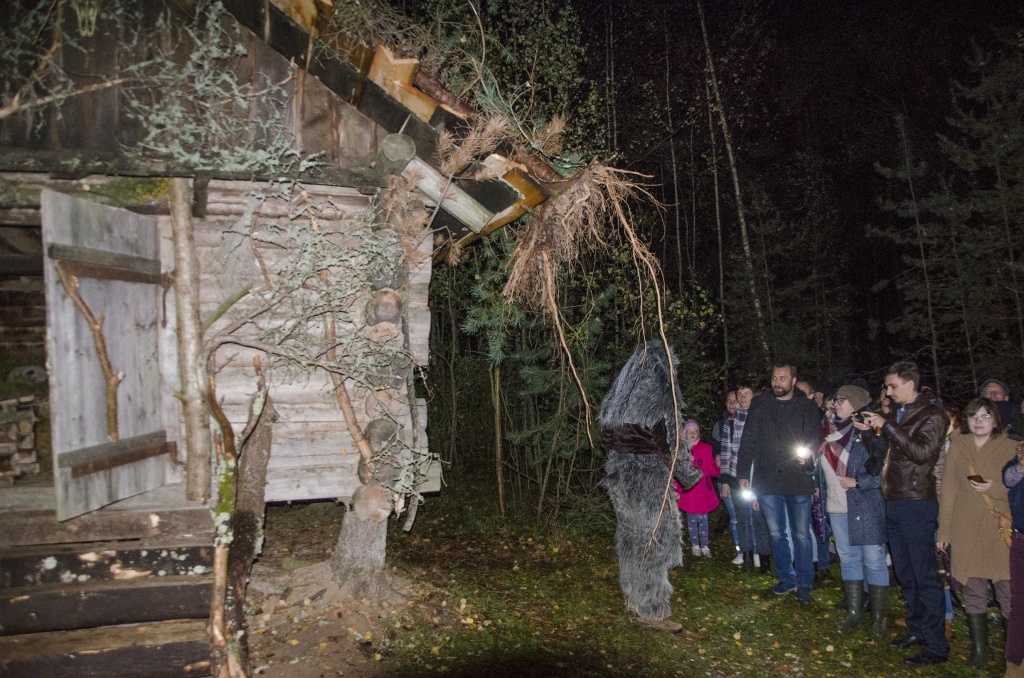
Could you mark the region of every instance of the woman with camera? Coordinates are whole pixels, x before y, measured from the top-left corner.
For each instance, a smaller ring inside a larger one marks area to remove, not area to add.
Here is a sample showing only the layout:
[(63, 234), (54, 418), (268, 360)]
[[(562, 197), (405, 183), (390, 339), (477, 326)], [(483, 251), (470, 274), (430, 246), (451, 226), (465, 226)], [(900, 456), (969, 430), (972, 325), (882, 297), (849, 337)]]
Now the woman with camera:
[(840, 624), (840, 630), (848, 631), (859, 625), (863, 618), (864, 585), (867, 580), (872, 616), (871, 636), (878, 637), (884, 635), (889, 581), (885, 545), (886, 541), (885, 516), (880, 477), (864, 469), (870, 455), (858, 432), (872, 428), (856, 419), (871, 400), (870, 393), (857, 385), (843, 385), (831, 399), (832, 412), (824, 426), (822, 440), (818, 450), (818, 489), (831, 525), (838, 554), (847, 606), (847, 616)]
[(1001, 481), (1003, 464), (1016, 455), (1016, 443), (1003, 434), (1004, 425), (996, 405), (986, 398), (976, 398), (965, 409), (961, 431), (952, 433), (944, 471), (939, 507), (937, 546), (943, 553), (951, 545), (952, 576), (962, 584), (963, 601), (972, 643), (970, 665), (984, 670), (988, 657), (987, 611), (989, 582), (993, 585), (1004, 618), (1010, 617), (1009, 519), (1000, 516), (1008, 516), (1008, 489)]

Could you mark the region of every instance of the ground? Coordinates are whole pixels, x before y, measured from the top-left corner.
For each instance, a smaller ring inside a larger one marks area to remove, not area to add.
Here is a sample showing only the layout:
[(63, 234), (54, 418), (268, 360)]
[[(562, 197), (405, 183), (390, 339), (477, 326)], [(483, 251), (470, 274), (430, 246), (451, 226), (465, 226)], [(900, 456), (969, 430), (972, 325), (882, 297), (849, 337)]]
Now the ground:
[[(841, 596), (838, 565), (832, 565), (837, 581), (814, 591), (811, 605), (799, 605), (792, 595), (778, 597), (766, 592), (775, 579), (744, 575), (728, 562), (733, 556), (728, 533), (712, 538), (712, 559), (691, 559), (671, 574), (676, 590), (672, 617), (685, 626), (678, 637), (633, 626), (624, 614), (612, 541), (613, 523), (600, 496), (561, 520), (547, 518), (541, 526), (529, 518), (500, 518), (487, 493), (475, 486), (427, 500), (409, 534), (393, 522), (389, 533), (388, 567), (396, 582), (396, 597), (382, 605), (352, 600), (333, 585), (325, 562), (338, 536), (344, 508), (331, 503), (269, 508), (265, 552), (254, 568), (250, 593), (253, 663), (258, 675), (297, 678), (328, 676), (577, 676), (633, 674), (643, 676), (774, 676), (778, 675), (865, 676), (905, 675), (900, 653), (869, 637), (866, 627), (844, 635), (834, 628), (843, 614), (835, 607)], [(965, 664), (970, 649), (962, 611), (958, 611), (950, 663), (915, 672), (921, 676), (1002, 675), (1002, 629), (991, 625), (989, 673), (974, 671)], [(890, 624), (903, 613), (894, 590), (889, 614)]]

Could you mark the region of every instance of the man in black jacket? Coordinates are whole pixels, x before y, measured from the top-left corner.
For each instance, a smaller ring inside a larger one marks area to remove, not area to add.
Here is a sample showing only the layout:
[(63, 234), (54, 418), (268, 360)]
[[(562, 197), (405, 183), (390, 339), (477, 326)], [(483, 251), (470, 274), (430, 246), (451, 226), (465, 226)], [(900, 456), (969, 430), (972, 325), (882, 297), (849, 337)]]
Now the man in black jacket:
[[(784, 362), (773, 367), (770, 393), (756, 397), (752, 403), (740, 447), (737, 473), (742, 487), (753, 486), (757, 496), (756, 510), (762, 511), (767, 523), (778, 583), (771, 591), (781, 595), (795, 590), (799, 601), (808, 604), (814, 579), (811, 527), (811, 499), (815, 486), (811, 476), (814, 466), (813, 450), (817, 447), (820, 424), (820, 413), (814, 401), (802, 396), (794, 397), (797, 368)], [(787, 530), (787, 516), (793, 539), (795, 554), (791, 554)]]
[(882, 491), (886, 506), (886, 525), (894, 571), (907, 604), (906, 618), (908, 634), (890, 644), (894, 649), (908, 649), (917, 645), (924, 646), (919, 654), (905, 658), (904, 663), (913, 667), (945, 662), (949, 653), (949, 643), (945, 635), (943, 585), (938, 573), (935, 554), (935, 533), (937, 529), (938, 505), (934, 470), (944, 443), (949, 422), (943, 408), (936, 404), (930, 392), (922, 392), (919, 387), (920, 378), (918, 366), (914, 362), (900, 361), (891, 366), (885, 378), (886, 392), (895, 405), (886, 419), (877, 414), (869, 414), (857, 428), (879, 427), (889, 442), (889, 451), (883, 470)]

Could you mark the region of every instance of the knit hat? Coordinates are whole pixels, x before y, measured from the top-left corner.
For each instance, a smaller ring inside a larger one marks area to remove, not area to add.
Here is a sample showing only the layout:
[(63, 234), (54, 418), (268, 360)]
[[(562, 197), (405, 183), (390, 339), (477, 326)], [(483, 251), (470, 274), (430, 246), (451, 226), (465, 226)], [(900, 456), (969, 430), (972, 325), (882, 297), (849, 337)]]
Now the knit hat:
[(698, 423), (695, 420), (691, 419), (687, 420), (683, 426), (683, 433), (685, 433), (687, 429), (693, 428), (697, 430), (699, 435), (700, 428)]
[(856, 412), (867, 406), (871, 401), (871, 397), (867, 390), (858, 386), (848, 384), (842, 386), (836, 391), (835, 396), (845, 398), (851, 405)]
[(982, 383), (979, 389), (979, 396), (984, 396), (984, 391), (989, 384), (998, 384), (1004, 391), (1008, 399), (1010, 395), (1010, 386), (1005, 382), (991, 377)]

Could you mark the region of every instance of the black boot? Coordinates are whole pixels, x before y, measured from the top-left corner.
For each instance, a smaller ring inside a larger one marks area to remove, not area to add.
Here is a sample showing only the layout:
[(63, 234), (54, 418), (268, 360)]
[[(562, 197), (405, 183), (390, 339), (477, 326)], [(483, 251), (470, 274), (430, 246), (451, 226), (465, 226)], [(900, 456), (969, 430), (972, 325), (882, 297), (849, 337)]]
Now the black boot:
[(771, 556), (767, 555), (762, 555), (759, 557), (760, 563), (759, 570), (761, 575), (765, 575), (770, 573), (771, 563)]
[(984, 612), (980, 614), (967, 614), (967, 622), (972, 646), (969, 663), (972, 667), (983, 670), (985, 669), (988, 659), (988, 639), (987, 616)]
[(748, 551), (744, 553), (743, 570), (744, 574), (753, 574), (754, 568), (754, 551)]
[(863, 618), (863, 599), (864, 597), (863, 580), (842, 580), (843, 588), (847, 604), (847, 614), (844, 620), (840, 623), (839, 627), (841, 631), (850, 631), (860, 624)]
[(881, 586), (869, 585), (869, 597), (871, 608), (872, 623), (870, 631), (871, 636), (877, 638), (884, 637), (886, 630), (886, 611), (889, 586)]

